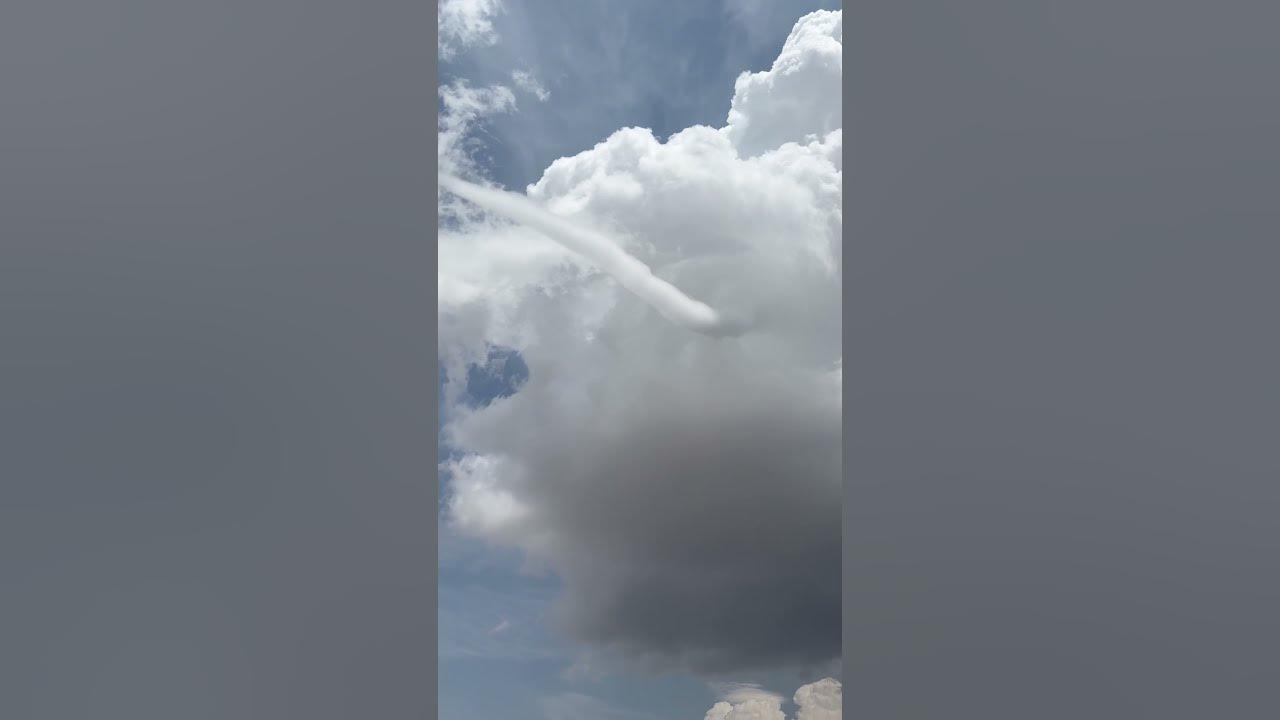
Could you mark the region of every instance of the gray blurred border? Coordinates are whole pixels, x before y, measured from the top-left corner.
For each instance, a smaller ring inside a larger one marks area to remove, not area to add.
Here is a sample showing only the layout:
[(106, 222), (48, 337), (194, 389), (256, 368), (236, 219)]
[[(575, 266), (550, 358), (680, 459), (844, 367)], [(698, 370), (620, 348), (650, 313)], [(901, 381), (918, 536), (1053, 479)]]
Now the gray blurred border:
[(436, 29), (433, 4), (407, 0), (13, 1), (0, 4), (0, 717), (28, 720), (205, 718), (418, 719), (434, 716), (436, 697), (436, 277), (435, 208)]
[(1280, 717), (1280, 690), (1273, 676), (1280, 658), (1280, 573), (1276, 573), (1280, 499), (1280, 339), (1275, 331), (1280, 259), (1280, 88), (1273, 77), (1280, 64), (1280, 5), (1248, 2), (1012, 2), (982, 0), (967, 3), (869, 2), (846, 7), (844, 411), (845, 446), (844, 645), (846, 717), (899, 720)]

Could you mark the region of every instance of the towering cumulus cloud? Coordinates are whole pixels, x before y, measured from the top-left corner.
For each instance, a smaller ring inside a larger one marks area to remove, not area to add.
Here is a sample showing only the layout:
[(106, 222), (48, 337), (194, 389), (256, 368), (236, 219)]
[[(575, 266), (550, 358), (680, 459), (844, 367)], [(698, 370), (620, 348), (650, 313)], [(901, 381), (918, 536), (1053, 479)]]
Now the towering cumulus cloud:
[[(553, 616), (560, 628), (598, 658), (710, 674), (781, 668), (830, 667), (840, 654), (841, 420), (841, 225), (840, 12), (818, 12), (800, 19), (771, 69), (743, 75), (724, 95), (729, 112), (724, 128), (692, 126), (661, 141), (645, 128), (623, 128), (579, 155), (555, 160), (523, 195), (445, 180), (492, 212), (449, 224), (440, 234), (440, 350), (447, 365), (480, 361), (495, 344), (517, 350), (529, 370), (518, 392), (480, 407), (452, 407), (444, 438), (460, 455), (444, 465), (449, 521), (456, 530), (522, 550), (530, 562), (554, 572), (564, 586)], [(724, 333), (724, 316), (751, 319), (749, 332)], [(830, 717), (814, 709), (804, 720)]]
[[(728, 693), (705, 714), (704, 720), (787, 720), (782, 708), (782, 697), (753, 687), (736, 688)], [(793, 720), (842, 720), (842, 688), (840, 682), (830, 678), (826, 678), (799, 688), (793, 697), (797, 710)]]

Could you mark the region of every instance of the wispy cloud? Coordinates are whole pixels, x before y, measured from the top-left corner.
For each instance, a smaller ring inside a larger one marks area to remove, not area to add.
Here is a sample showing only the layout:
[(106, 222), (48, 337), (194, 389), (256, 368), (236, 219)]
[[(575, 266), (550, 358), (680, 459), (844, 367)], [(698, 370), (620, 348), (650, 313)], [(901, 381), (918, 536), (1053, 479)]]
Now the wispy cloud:
[(469, 152), (468, 141), (475, 130), (486, 118), (499, 113), (509, 112), (515, 108), (516, 102), (514, 95), (509, 88), (499, 85), (476, 87), (462, 80), (457, 80), (452, 83), (439, 87), (438, 93), (443, 109), (439, 116), (437, 165), (441, 171), (455, 173), (475, 171), (475, 165)]
[(533, 74), (527, 71), (517, 70), (512, 73), (512, 79), (516, 86), (521, 89), (533, 94), (541, 101), (546, 101), (551, 97), (550, 93)]
[(438, 40), (440, 57), (447, 60), (463, 49), (473, 46), (490, 45), (497, 41), (497, 35), (493, 25), (493, 18), (502, 8), (502, 0), (440, 0), (438, 7)]

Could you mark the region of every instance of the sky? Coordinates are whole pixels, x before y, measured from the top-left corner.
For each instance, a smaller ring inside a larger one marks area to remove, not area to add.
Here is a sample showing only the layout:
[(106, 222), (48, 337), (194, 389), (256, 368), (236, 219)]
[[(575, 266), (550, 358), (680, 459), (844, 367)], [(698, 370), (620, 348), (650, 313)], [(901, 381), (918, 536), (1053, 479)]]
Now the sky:
[(442, 3), (440, 14), (440, 168), (447, 176), (521, 196), (492, 193), (483, 208), (444, 191), (440, 196), (439, 282), (441, 381), (440, 716), (448, 720), (479, 717), (549, 720), (678, 718), (826, 720), (840, 715), (840, 676), (840, 515), (841, 21), (837, 3), (728, 1), (678, 3), (468, 1)]

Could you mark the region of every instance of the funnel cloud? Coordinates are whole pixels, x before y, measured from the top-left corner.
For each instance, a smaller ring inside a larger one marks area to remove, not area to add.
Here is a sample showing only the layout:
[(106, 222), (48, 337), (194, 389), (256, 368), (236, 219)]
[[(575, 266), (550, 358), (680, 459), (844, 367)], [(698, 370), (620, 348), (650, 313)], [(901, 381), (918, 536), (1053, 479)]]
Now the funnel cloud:
[(646, 264), (630, 255), (609, 238), (552, 213), (525, 196), (508, 191), (480, 186), (447, 174), (440, 174), (439, 181), (441, 187), (493, 213), (536, 230), (575, 253), (587, 259), (616, 280), (625, 288), (650, 305), (668, 320), (694, 331), (713, 336), (736, 336), (747, 330), (747, 323), (740, 319), (731, 319), (704, 303), (689, 297), (676, 287), (656, 276)]

